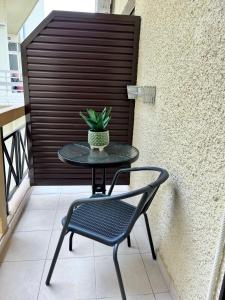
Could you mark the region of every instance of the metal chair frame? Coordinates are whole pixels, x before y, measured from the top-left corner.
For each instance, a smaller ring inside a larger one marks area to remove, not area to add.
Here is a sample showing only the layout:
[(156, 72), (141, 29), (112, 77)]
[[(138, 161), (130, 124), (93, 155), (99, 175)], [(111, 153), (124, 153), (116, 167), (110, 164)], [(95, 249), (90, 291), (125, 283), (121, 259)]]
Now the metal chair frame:
[[(153, 259), (155, 260), (156, 256), (147, 215), (147, 210), (149, 207), (161, 184), (166, 181), (169, 176), (167, 171), (161, 168), (155, 167), (140, 167), (138, 168), (131, 168), (118, 170), (115, 175), (112, 182), (111, 186), (107, 195), (102, 195), (98, 197), (83, 199), (73, 201), (68, 210), (67, 216), (64, 218), (63, 227), (61, 233), (52, 261), (47, 277), (46, 282), (47, 287), (50, 283), (52, 275), (64, 238), (67, 233), (70, 232), (69, 243), (69, 250), (72, 251), (72, 242), (73, 236), (76, 232), (69, 228), (70, 221), (73, 214), (76, 209), (83, 204), (92, 203), (103, 203), (111, 201), (111, 202), (124, 200), (135, 196), (142, 195), (140, 200), (137, 206), (134, 206), (135, 210), (125, 231), (117, 237), (112, 240), (102, 241), (101, 237), (96, 232), (90, 235), (90, 231), (87, 237), (113, 247), (113, 259), (115, 267), (121, 294), (123, 300), (126, 300), (126, 296), (123, 283), (119, 265), (117, 256), (118, 248), (121, 242), (125, 239), (127, 239), (127, 243), (129, 248), (131, 246), (130, 233), (135, 223), (142, 213), (144, 216), (149, 241)], [(138, 171), (155, 171), (160, 173), (156, 180), (150, 184), (146, 186), (132, 191), (117, 195), (111, 195), (119, 175), (129, 172), (136, 172)], [(84, 233), (82, 235), (86, 236)]]

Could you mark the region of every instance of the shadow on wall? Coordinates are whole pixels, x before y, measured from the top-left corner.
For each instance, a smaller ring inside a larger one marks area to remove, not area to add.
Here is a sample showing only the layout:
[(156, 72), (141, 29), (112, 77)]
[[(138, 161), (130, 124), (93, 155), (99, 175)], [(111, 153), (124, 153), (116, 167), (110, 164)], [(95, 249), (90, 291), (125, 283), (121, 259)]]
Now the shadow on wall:
[(150, 219), (153, 225), (152, 229), (155, 242), (156, 248), (160, 250), (162, 248), (167, 248), (168, 244), (174, 240), (174, 243), (177, 243), (178, 252), (180, 243), (176, 242), (179, 241), (181, 242), (184, 237), (185, 227), (186, 211), (184, 208), (185, 205), (184, 200), (184, 196), (181, 192), (178, 184), (170, 179), (169, 179), (167, 183), (160, 187), (159, 193), (153, 201), (152, 205), (149, 211)]

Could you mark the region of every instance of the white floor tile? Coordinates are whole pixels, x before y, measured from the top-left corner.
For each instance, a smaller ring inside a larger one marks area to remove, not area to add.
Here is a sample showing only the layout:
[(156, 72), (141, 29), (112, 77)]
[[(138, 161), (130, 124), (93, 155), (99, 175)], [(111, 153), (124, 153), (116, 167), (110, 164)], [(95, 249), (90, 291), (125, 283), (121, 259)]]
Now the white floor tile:
[[(146, 294), (152, 293), (151, 287), (140, 255), (136, 254), (132, 255), (119, 255), (119, 262), (120, 266), (125, 289), (127, 295), (131, 295)], [(95, 257), (96, 283), (96, 293), (98, 298), (111, 297), (119, 296), (120, 294), (119, 288), (117, 280), (115, 268), (113, 262), (113, 258), (109, 256), (102, 256), (98, 257)]]
[[(153, 294), (147, 294), (145, 295), (139, 295), (131, 296), (127, 295), (129, 296), (125, 295), (127, 296), (127, 300), (155, 300), (155, 298)], [(121, 297), (115, 297), (111, 298), (97, 298), (97, 299), (101, 300), (99, 299), (104, 300), (121, 300)]]
[[(130, 189), (129, 185), (115, 185), (113, 191), (114, 192), (128, 192)], [(107, 191), (109, 190), (110, 186), (111, 185), (107, 185), (106, 187)]]
[(160, 294), (155, 294), (155, 296), (156, 300), (172, 300), (172, 298), (170, 294), (168, 293), (158, 293)]
[[(140, 226), (136, 224), (133, 229), (132, 232), (134, 233), (140, 253), (146, 253), (151, 251), (151, 250), (147, 233), (146, 227), (144, 226)], [(153, 242), (154, 244), (154, 241)]]
[(29, 211), (25, 211), (21, 217), (21, 218), (18, 223), (16, 229), (16, 231), (26, 231), (45, 230), (52, 230), (55, 218), (56, 211), (54, 210), (31, 210)]
[(89, 198), (90, 196), (90, 194), (86, 193), (74, 193), (72, 194), (61, 194), (60, 196), (58, 208), (59, 210), (62, 209), (69, 209), (70, 206), (73, 201), (76, 200), (80, 199)]
[(149, 277), (152, 288), (154, 293), (161, 293), (168, 292), (168, 288), (164, 279), (160, 271), (157, 261), (154, 261), (152, 258), (150, 253), (148, 254), (142, 254), (143, 261), (147, 271), (147, 273)]
[[(127, 240), (124, 240), (120, 245), (118, 251), (119, 254), (135, 254), (139, 253), (139, 250), (137, 245), (136, 240), (133, 234), (131, 232), (131, 247), (129, 248), (127, 244)], [(110, 247), (105, 245), (98, 242), (94, 242), (94, 255), (97, 256), (101, 256), (110, 255), (112, 256), (113, 251), (113, 247)]]
[(59, 186), (33, 186), (32, 189), (32, 194), (53, 194), (60, 193), (61, 189), (61, 187)]
[(145, 229), (145, 223), (143, 213), (138, 219), (136, 222), (136, 226), (143, 226)]
[(42, 273), (44, 265), (44, 261), (26, 261), (22, 262), (5, 262), (1, 264), (0, 269), (0, 299), (5, 300), (26, 300), (37, 299), (38, 291)]
[(58, 259), (55, 268), (52, 278), (50, 287), (45, 285), (46, 276), (50, 266), (50, 261), (47, 261), (44, 274), (42, 280), (40, 292), (38, 299), (41, 300), (60, 300), (64, 299), (68, 300), (79, 299), (87, 299), (96, 298), (95, 291), (95, 281), (94, 262), (94, 258), (74, 258), (70, 259)]
[[(64, 241), (60, 251), (59, 256), (61, 258), (78, 257), (93, 256), (93, 240), (86, 238), (76, 234), (74, 234), (73, 239), (73, 251), (69, 251), (69, 237), (70, 233), (68, 233), (64, 239)], [(53, 231), (50, 242), (47, 258), (50, 259), (53, 257), (56, 247), (61, 231), (62, 230), (55, 230), (57, 231)]]
[(47, 255), (47, 251), (50, 239), (51, 233), (50, 231), (36, 231), (34, 232), (15, 232), (7, 245), (6, 254), (4, 258), (4, 261), (12, 261), (33, 260), (38, 260), (45, 259)]
[(26, 208), (26, 210), (53, 210), (57, 209), (57, 207), (59, 199), (60, 194), (48, 194), (50, 195), (44, 194), (31, 194), (30, 198), (27, 203)]
[[(83, 185), (81, 186), (62, 186), (61, 191), (62, 194), (71, 193), (75, 193), (73, 194), (80, 193), (89, 193), (87, 194), (91, 195), (92, 190), (90, 185)], [(91, 170), (90, 171), (91, 173)]]
[(61, 230), (62, 228), (62, 219), (67, 215), (68, 209), (60, 209), (62, 210), (58, 210), (56, 213), (53, 227), (53, 230)]

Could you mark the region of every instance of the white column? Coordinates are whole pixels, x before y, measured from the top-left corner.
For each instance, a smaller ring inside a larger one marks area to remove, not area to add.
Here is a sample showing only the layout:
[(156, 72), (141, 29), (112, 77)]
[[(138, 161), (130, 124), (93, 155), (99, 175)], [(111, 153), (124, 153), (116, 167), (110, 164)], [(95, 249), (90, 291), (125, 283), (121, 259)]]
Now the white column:
[(4, 0), (0, 0), (0, 46), (1, 44), (0, 51), (0, 70), (9, 70), (9, 66), (8, 47), (8, 43), (7, 24), (7, 20), (6, 5), (6, 1)]

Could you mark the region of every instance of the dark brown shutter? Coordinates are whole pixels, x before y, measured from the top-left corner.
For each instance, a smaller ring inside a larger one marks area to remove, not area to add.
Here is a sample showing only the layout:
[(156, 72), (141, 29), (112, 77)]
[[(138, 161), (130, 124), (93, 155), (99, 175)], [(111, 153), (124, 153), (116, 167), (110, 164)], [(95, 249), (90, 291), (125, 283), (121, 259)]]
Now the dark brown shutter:
[[(56, 151), (65, 144), (74, 142), (87, 140), (87, 127), (79, 115), (79, 111), (84, 111), (89, 107), (101, 110), (106, 106), (112, 106), (112, 118), (110, 128), (110, 140), (132, 144), (133, 124), (134, 102), (127, 99), (126, 85), (136, 83), (136, 77), (140, 18), (133, 16), (125, 16), (53, 11), (31, 34), (22, 44), (22, 56), (26, 107), (30, 114), (31, 135), (30, 140), (30, 159), (31, 163), (30, 176), (32, 185), (79, 184), (90, 184), (91, 174), (90, 169), (71, 166), (59, 161)], [(115, 170), (109, 168), (107, 178), (109, 183)], [(124, 176), (120, 182), (122, 184), (129, 184), (129, 177)]]

